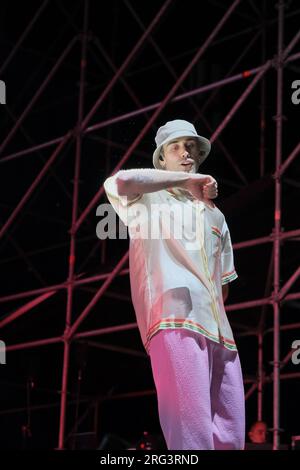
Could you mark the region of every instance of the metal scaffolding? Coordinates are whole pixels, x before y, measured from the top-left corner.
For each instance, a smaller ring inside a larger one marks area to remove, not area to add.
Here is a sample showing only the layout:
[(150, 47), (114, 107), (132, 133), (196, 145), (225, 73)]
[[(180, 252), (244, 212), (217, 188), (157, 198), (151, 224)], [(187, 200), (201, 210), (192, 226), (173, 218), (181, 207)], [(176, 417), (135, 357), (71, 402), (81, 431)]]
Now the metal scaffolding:
[[(282, 176), (300, 152), (300, 142), (286, 158), (282, 151), (282, 113), (284, 65), (300, 59), (300, 52), (292, 54), (300, 38), (300, 29), (285, 48), (284, 44), (285, 0), (278, 0), (277, 39), (277, 55), (268, 59), (263, 48), (262, 63), (251, 69), (230, 75), (220, 80), (188, 90), (184, 88), (184, 82), (191, 71), (211, 45), (234, 12), (238, 11), (240, 0), (234, 0), (180, 75), (176, 73), (151, 35), (173, 1), (164, 1), (147, 28), (136, 15), (142, 34), (118, 69), (111, 63), (114, 74), (95, 101), (88, 113), (84, 113), (86, 71), (89, 34), (89, 12), (90, 0), (84, 0), (83, 31), (74, 37), (64, 50), (38, 89), (0, 145), (0, 164), (5, 164), (46, 148), (52, 149), (52, 153), (11, 214), (0, 229), (0, 238), (7, 234), (12, 224), (18, 221), (18, 216), (45, 176), (70, 142), (75, 142), (74, 172), (72, 202), (72, 221), (70, 229), (69, 270), (67, 279), (62, 283), (8, 295), (1, 296), (0, 303), (8, 304), (16, 300), (24, 299), (24, 305), (0, 319), (0, 328), (10, 324), (62, 291), (66, 293), (66, 304), (65, 327), (61, 336), (53, 337), (7, 345), (6, 351), (16, 351), (59, 343), (63, 345), (60, 410), (58, 449), (65, 448), (68, 381), (68, 372), (70, 360), (70, 346), (73, 341), (137, 328), (136, 323), (132, 323), (80, 332), (79, 328), (117, 276), (128, 276), (128, 251), (123, 254), (114, 268), (110, 272), (77, 279), (75, 264), (78, 247), (78, 231), (104, 195), (104, 188), (100, 187), (85, 208), (79, 213), (79, 190), (82, 141), (85, 135), (142, 114), (147, 116), (146, 123), (110, 174), (114, 173), (123, 167), (147, 133), (155, 124), (159, 116), (169, 103), (190, 100), (190, 105), (205, 123), (204, 111), (206, 107), (220, 88), (245, 80), (246, 85), (244, 90), (216, 129), (211, 129), (210, 140), (220, 146), (226, 158), (243, 184), (247, 183), (246, 178), (221, 140), (221, 134), (257, 85), (264, 80), (265, 75), (275, 70), (277, 75), (276, 109), (276, 158), (274, 163), (275, 205), (273, 233), (261, 237), (234, 244), (234, 251), (264, 244), (273, 244), (272, 259), (270, 263), (269, 278), (273, 279), (273, 290), (270, 294), (267, 288), (263, 298), (248, 300), (226, 306), (226, 312), (262, 307), (262, 315), (265, 306), (270, 305), (273, 309), (273, 374), (267, 378), (264, 374), (262, 349), (264, 337), (268, 332), (262, 320), (257, 329), (240, 333), (239, 338), (254, 334), (258, 340), (257, 378), (244, 380), (251, 385), (246, 394), (246, 400), (256, 389), (258, 393), (258, 419), (262, 419), (264, 384), (273, 381), (273, 449), (278, 449), (280, 442), (280, 379), (298, 378), (300, 374), (283, 374), (281, 370), (291, 357), (291, 352), (282, 361), (280, 347), (280, 331), (287, 330), (288, 326), (280, 326), (280, 307), (286, 301), (300, 298), (300, 292), (290, 293), (291, 288), (300, 275), (300, 266), (281, 286), (280, 279), (281, 243), (300, 235), (300, 227), (286, 232), (282, 230), (281, 219)], [(5, 155), (5, 150), (60, 66), (79, 42), (81, 47), (80, 62), (80, 77), (77, 124), (64, 135), (38, 145), (33, 145), (23, 150)], [(124, 74), (146, 41), (150, 42), (172, 74), (173, 85), (160, 102), (143, 107), (134, 92), (126, 83)], [(92, 119), (119, 80), (123, 83), (136, 104), (136, 109), (91, 125)], [(75, 321), (73, 315), (74, 291), (82, 286), (90, 286), (99, 281), (104, 281)], [(45, 0), (1, 67), (0, 77), (9, 65), (18, 49), (47, 5)], [(190, 98), (209, 92), (214, 92), (200, 111)], [(260, 166), (260, 176), (264, 175), (264, 156), (265, 134), (264, 125), (261, 125)], [(265, 120), (265, 91), (262, 83), (261, 94), (261, 123)], [(289, 325), (290, 330), (299, 327), (299, 323)], [(254, 3), (255, 10), (261, 9)], [(132, 8), (129, 2), (125, 1), (128, 7)], [(134, 391), (131, 396), (137, 396)]]

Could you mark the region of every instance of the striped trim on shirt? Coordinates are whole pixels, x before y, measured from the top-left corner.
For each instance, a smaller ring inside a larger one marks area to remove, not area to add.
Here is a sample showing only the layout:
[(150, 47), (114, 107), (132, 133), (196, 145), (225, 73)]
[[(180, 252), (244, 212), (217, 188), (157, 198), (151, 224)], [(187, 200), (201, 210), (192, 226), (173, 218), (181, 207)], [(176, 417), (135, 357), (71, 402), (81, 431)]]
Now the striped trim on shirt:
[(215, 226), (211, 226), (212, 233), (218, 237), (221, 238), (221, 231)]
[(149, 351), (149, 344), (152, 337), (161, 329), (166, 329), (170, 328), (175, 329), (183, 328), (191, 330), (201, 334), (209, 339), (213, 341), (224, 345), (228, 349), (236, 351), (237, 349), (235, 342), (222, 336), (218, 336), (211, 333), (207, 330), (201, 325), (190, 320), (186, 319), (166, 318), (158, 322), (150, 328), (147, 334), (147, 339), (145, 347), (148, 353)]
[(222, 274), (222, 285), (223, 285), (232, 281), (238, 277), (237, 272), (236, 274), (235, 268), (233, 271)]

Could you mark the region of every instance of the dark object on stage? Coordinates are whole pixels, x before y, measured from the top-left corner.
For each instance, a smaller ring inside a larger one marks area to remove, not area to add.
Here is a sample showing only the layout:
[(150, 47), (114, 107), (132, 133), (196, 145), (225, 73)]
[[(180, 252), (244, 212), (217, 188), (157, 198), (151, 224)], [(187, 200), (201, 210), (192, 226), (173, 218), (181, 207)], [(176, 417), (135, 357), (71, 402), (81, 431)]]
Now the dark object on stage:
[(165, 446), (165, 442), (162, 436), (156, 434), (152, 434), (144, 430), (142, 438), (136, 443), (136, 450), (161, 450), (166, 448)]
[(291, 450), (300, 450), (300, 435), (296, 436), (292, 436), (291, 439)]
[(83, 432), (79, 433), (74, 433), (70, 436), (69, 441), (69, 448), (72, 450), (92, 450), (96, 448), (97, 446), (97, 437), (95, 433), (96, 432)]
[(132, 443), (131, 443), (117, 435), (113, 434), (105, 434), (100, 443), (97, 449), (98, 450), (125, 450), (132, 447)]

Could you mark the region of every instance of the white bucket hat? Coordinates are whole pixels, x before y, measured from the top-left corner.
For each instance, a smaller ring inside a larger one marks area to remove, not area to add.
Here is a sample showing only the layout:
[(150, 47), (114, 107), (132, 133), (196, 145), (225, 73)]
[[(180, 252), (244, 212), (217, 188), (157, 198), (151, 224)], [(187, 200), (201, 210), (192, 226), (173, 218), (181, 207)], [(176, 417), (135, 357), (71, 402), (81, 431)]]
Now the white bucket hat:
[(204, 137), (198, 135), (194, 125), (189, 122), (184, 120), (177, 119), (172, 121), (168, 121), (165, 125), (159, 128), (156, 135), (155, 140), (157, 147), (153, 154), (153, 164), (155, 168), (159, 169), (163, 169), (160, 163), (159, 159), (163, 145), (174, 139), (178, 138), (187, 137), (192, 137), (198, 139), (200, 144), (200, 148), (199, 159), (197, 163), (197, 170), (201, 163), (205, 160), (209, 153), (211, 149), (211, 144), (209, 140)]

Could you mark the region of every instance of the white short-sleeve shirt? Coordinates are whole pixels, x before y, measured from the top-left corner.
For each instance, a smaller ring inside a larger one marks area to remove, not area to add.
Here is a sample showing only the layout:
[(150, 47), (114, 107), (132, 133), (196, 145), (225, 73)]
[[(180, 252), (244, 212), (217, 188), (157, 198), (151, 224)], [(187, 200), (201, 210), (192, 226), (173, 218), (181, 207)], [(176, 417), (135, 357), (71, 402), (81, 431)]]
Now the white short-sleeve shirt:
[(161, 190), (156, 192), (143, 194), (132, 200), (118, 194), (115, 175), (105, 181), (104, 186), (108, 199), (123, 222), (128, 226), (130, 239), (130, 254), (129, 258), (131, 293), (139, 329), (144, 346), (148, 354), (150, 340), (160, 329), (175, 328), (186, 328), (199, 333), (231, 350), (236, 350), (236, 346), (223, 304), (222, 285), (230, 282), (238, 277), (234, 265), (234, 260), (230, 234), (224, 215), (216, 206), (211, 207), (190, 197), (179, 189)]

